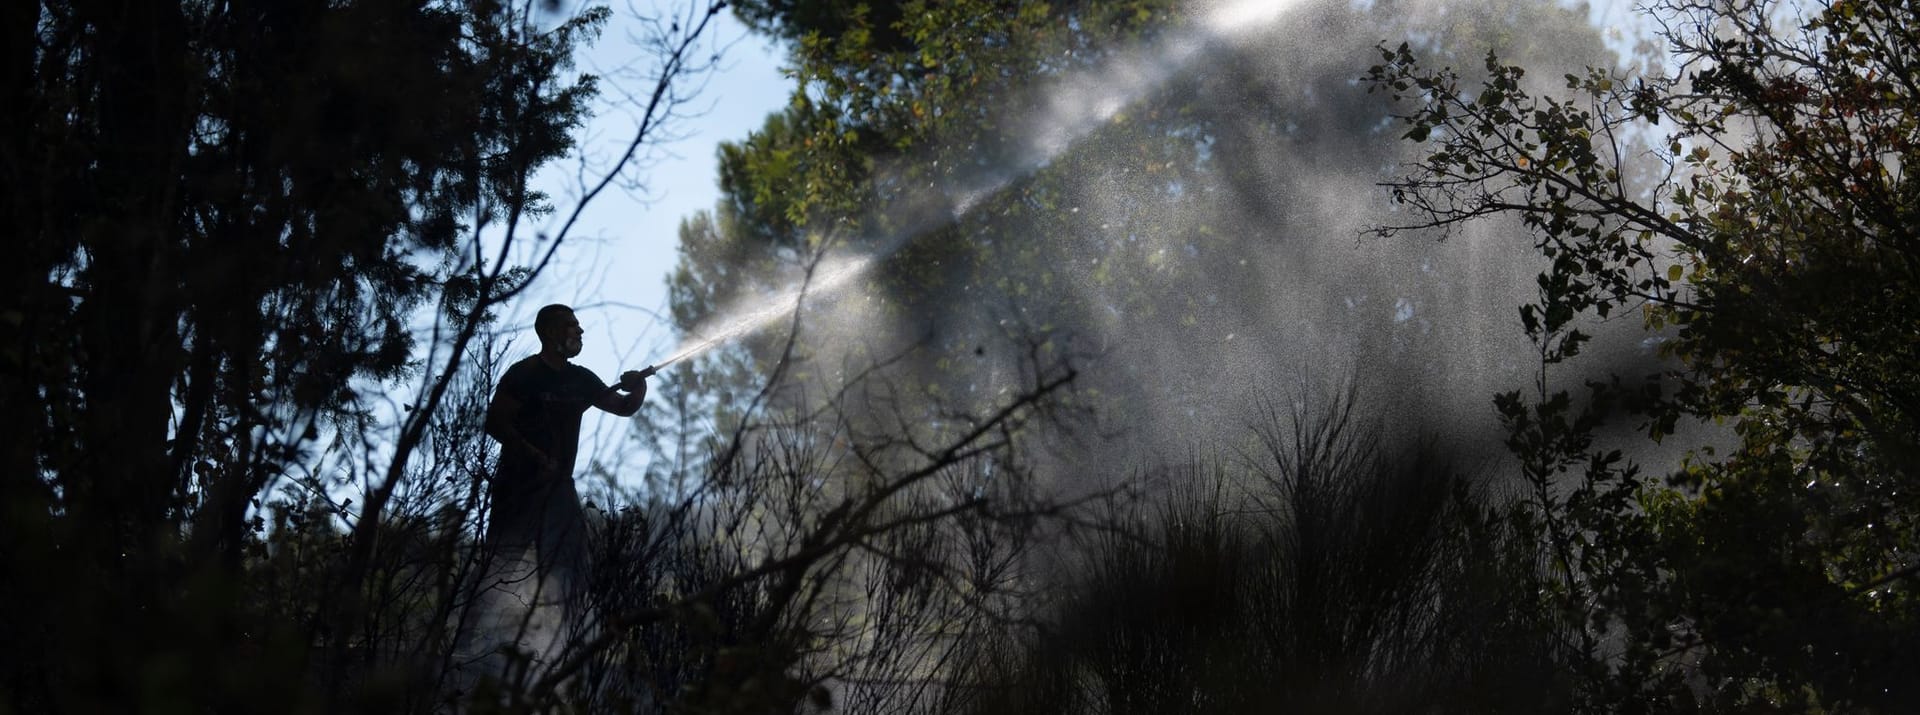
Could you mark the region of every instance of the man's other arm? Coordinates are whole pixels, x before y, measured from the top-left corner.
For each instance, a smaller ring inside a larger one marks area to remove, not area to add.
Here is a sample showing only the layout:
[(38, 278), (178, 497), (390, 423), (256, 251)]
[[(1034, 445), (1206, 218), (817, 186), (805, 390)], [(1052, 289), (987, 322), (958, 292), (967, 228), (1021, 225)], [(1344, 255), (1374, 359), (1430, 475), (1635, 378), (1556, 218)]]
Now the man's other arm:
[(536, 463), (545, 464), (552, 460), (521, 434), (513, 422), (512, 415), (519, 413), (523, 402), (509, 389), (505, 385), (497, 388), (489, 405), (484, 426), (485, 432), (502, 446), (502, 450), (531, 455)]

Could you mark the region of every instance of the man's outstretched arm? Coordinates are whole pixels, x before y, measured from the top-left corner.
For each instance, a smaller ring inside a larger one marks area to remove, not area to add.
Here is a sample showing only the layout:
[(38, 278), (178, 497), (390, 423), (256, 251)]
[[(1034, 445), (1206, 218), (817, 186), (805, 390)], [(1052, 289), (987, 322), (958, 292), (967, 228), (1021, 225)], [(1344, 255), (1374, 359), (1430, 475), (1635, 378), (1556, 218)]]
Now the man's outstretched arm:
[(625, 391), (624, 394), (610, 390), (603, 393), (595, 402), (595, 406), (607, 412), (624, 417), (631, 416), (637, 412), (644, 399), (647, 389), (645, 377), (638, 371), (627, 371), (621, 375), (617, 388)]

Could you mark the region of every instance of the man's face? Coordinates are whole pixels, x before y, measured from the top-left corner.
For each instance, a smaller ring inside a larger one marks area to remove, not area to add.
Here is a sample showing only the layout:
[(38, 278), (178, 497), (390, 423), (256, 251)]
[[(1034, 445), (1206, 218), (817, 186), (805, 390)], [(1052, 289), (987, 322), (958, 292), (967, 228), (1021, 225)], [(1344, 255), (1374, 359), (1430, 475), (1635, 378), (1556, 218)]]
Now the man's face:
[(574, 313), (566, 312), (556, 319), (545, 337), (562, 356), (568, 358), (575, 357), (582, 351), (584, 331)]

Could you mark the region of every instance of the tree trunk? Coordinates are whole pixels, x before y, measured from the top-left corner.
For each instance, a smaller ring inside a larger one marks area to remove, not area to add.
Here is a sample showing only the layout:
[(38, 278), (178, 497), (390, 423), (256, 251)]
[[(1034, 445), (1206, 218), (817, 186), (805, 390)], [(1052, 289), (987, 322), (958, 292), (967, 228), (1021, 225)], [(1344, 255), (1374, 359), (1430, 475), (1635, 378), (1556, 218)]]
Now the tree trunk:
[(166, 446), (172, 409), (171, 388), (181, 357), (178, 300), (170, 257), (179, 249), (176, 195), (191, 108), (187, 101), (185, 22), (179, 4), (141, 0), (106, 0), (81, 4), (78, 10), (98, 35), (90, 64), (96, 78), (97, 155), (91, 220), (77, 227), (85, 248), (84, 283), (92, 290), (79, 305), (81, 388), (84, 394), (78, 486), (70, 502), (80, 509), (98, 509), (108, 559), (134, 560), (159, 538), (174, 495)]

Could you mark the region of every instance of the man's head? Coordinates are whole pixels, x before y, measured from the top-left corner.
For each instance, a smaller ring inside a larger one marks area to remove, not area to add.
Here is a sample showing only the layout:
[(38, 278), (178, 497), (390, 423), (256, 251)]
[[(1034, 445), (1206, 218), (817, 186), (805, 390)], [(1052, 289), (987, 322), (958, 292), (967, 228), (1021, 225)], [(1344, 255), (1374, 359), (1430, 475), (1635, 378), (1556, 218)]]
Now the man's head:
[(550, 350), (567, 359), (576, 356), (582, 351), (582, 338), (584, 333), (573, 311), (569, 306), (561, 304), (552, 304), (542, 308), (536, 313), (535, 330), (542, 344), (543, 350)]

